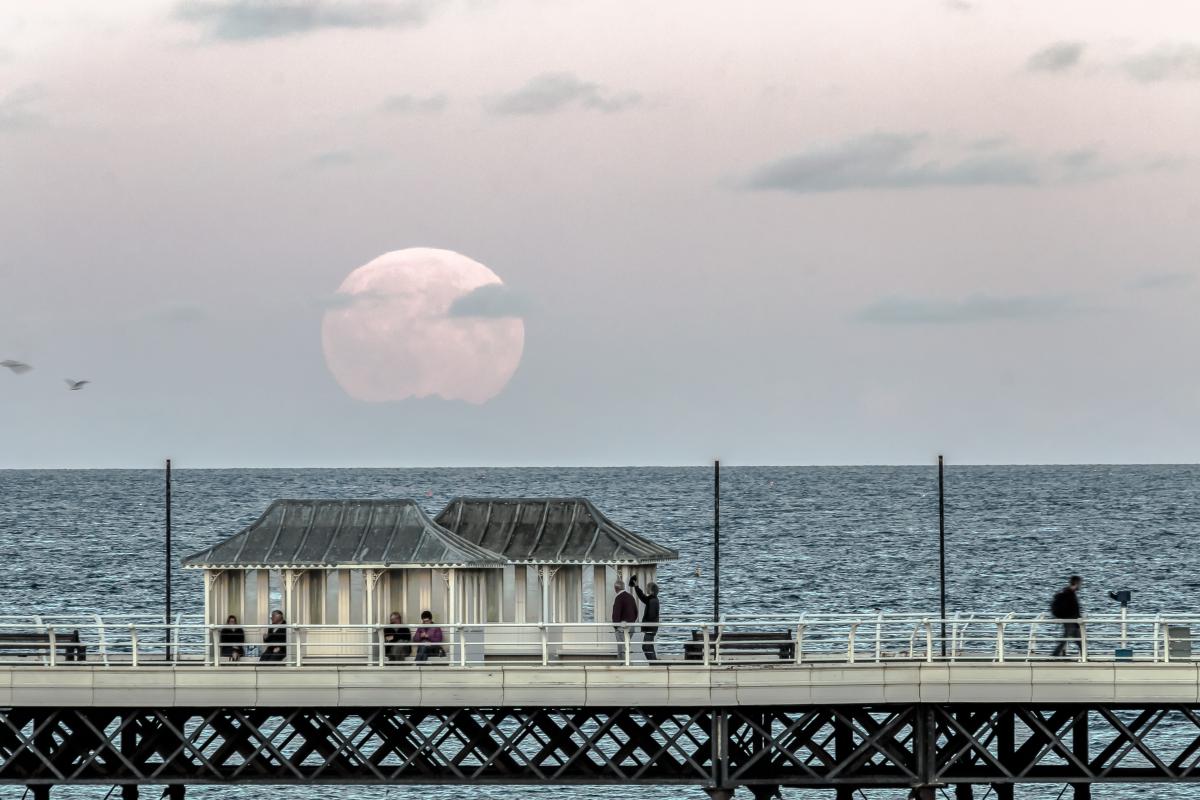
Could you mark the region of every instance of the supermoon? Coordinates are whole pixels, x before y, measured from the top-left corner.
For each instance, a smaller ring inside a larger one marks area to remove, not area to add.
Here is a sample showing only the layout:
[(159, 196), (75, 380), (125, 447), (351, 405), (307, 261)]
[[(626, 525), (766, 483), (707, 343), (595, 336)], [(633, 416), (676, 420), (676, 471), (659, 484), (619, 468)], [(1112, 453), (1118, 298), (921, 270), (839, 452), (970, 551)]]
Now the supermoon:
[(414, 248), (385, 253), (349, 274), (338, 289), (336, 306), (325, 313), (321, 332), (326, 364), (341, 387), (353, 398), (370, 402), (386, 402), (434, 396), (476, 404), (485, 403), (503, 390), (520, 363), (524, 342), (524, 322), (517, 316), (469, 316), (451, 312), (454, 302), (488, 284), (503, 284), (499, 277), (486, 266), (453, 251), (427, 248)]

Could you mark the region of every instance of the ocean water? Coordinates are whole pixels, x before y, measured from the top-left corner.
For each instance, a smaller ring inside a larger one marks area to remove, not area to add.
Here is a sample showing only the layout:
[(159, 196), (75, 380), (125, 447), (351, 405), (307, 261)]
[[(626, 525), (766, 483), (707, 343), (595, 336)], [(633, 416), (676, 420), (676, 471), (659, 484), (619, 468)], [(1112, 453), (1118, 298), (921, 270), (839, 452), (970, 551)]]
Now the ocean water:
[[(1200, 521), (1200, 466), (948, 466), (946, 472), (948, 610), (1043, 613), (1053, 592), (1073, 573), (1084, 575), (1083, 606), (1095, 613), (1116, 608), (1107, 597), (1108, 589), (1132, 588), (1135, 612), (1200, 609), (1200, 565), (1194, 538)], [(938, 602), (936, 467), (725, 467), (722, 471), (722, 610), (739, 613), (916, 611), (936, 613)], [(173, 527), (176, 556), (197, 551), (245, 526), (275, 498), (416, 497), (433, 515), (454, 495), (587, 495), (614, 520), (680, 551), (680, 560), (659, 567), (663, 615), (711, 609), (712, 472), (706, 468), (176, 470), (174, 477)], [(0, 614), (68, 612), (161, 613), (163, 577), (163, 475), (155, 470), (0, 472)], [(289, 800), (405, 798), (624, 798), (630, 787), (538, 788), (515, 787), (272, 789), (269, 795)], [(1200, 798), (1200, 787), (1132, 786), (1094, 788), (1094, 797)], [(174, 609), (200, 611), (203, 585), (198, 574), (174, 570)], [(262, 788), (194, 787), (188, 797), (221, 800), (264, 794)], [(638, 798), (705, 797), (697, 788), (636, 787)], [(1018, 797), (1055, 797), (1062, 787), (1019, 787)], [(106, 790), (57, 789), (55, 797), (102, 798)], [(827, 793), (788, 791), (787, 797), (832, 796)], [(20, 797), (20, 789), (0, 788), (0, 798)], [(903, 793), (878, 790), (868, 797), (903, 797)]]

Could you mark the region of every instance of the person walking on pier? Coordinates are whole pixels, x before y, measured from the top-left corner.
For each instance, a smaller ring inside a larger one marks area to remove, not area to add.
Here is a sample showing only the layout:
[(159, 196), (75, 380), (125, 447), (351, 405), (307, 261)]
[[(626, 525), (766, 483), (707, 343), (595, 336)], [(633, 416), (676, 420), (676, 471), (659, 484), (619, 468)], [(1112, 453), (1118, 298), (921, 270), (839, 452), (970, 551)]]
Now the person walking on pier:
[(655, 638), (657, 634), (660, 617), (659, 589), (657, 583), (651, 582), (648, 586), (648, 594), (642, 591), (638, 583), (636, 575), (630, 577), (630, 585), (644, 606), (642, 617), (642, 632), (643, 636), (642, 651), (647, 661), (656, 661)]
[(415, 662), (426, 662), (432, 655), (439, 656), (444, 655), (442, 644), (444, 638), (442, 628), (433, 625), (433, 616), (430, 610), (426, 610), (421, 613), (421, 627), (417, 628), (413, 639), (416, 643), (416, 651)]
[(627, 626), (638, 621), (637, 605), (633, 595), (628, 592), (623, 581), (618, 578), (613, 585), (615, 594), (612, 610), (612, 620), (617, 641), (617, 654), (623, 664), (627, 659)]
[(1081, 577), (1077, 575), (1072, 575), (1069, 580), (1068, 584), (1055, 595), (1051, 604), (1051, 612), (1054, 617), (1063, 620), (1063, 637), (1053, 653), (1053, 657), (1065, 657), (1067, 653), (1068, 643), (1073, 640), (1079, 649), (1081, 656), (1083, 652), (1082, 637), (1079, 621), (1082, 616), (1082, 610), (1078, 597), (1078, 593), (1082, 583)]
[(287, 634), (286, 621), (281, 610), (273, 610), (271, 617), (271, 627), (268, 628), (263, 637), (264, 649), (259, 662), (283, 662), (286, 658), (286, 650)]

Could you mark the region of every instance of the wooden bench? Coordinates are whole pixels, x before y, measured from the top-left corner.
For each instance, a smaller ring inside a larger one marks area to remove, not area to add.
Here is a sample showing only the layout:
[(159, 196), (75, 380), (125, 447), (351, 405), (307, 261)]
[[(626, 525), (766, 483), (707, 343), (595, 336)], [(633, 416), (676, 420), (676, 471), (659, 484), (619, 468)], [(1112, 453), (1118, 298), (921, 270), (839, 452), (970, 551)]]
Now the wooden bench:
[[(39, 632), (19, 632), (5, 631), (0, 633), (0, 656), (15, 655), (22, 657), (29, 655), (45, 655), (50, 648), (51, 634)], [(56, 648), (64, 660), (70, 662), (81, 662), (86, 660), (86, 645), (80, 644), (80, 633), (76, 630), (68, 634), (56, 634), (54, 640)]]
[[(711, 656), (714, 660), (719, 652), (722, 657), (734, 655), (754, 655), (775, 652), (779, 659), (789, 661), (795, 658), (795, 644), (789, 631), (739, 631), (723, 631), (718, 634), (709, 634), (709, 648)], [(702, 660), (704, 656), (704, 631), (692, 630), (692, 642), (685, 643), (685, 660)]]

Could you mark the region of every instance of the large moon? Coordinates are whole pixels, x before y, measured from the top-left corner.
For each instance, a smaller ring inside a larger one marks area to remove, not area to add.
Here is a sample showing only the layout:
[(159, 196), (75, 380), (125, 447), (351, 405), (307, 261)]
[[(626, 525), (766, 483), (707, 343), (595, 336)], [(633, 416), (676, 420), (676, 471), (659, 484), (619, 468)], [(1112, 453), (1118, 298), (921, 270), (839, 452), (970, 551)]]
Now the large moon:
[(477, 404), (485, 403), (503, 390), (520, 363), (524, 342), (524, 323), (518, 316), (474, 316), (451, 309), (456, 301), (489, 284), (502, 285), (501, 279), (485, 265), (450, 250), (415, 248), (385, 253), (349, 274), (338, 289), (336, 305), (325, 313), (321, 331), (326, 364), (342, 388), (352, 397), (373, 403), (434, 396)]

